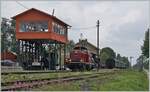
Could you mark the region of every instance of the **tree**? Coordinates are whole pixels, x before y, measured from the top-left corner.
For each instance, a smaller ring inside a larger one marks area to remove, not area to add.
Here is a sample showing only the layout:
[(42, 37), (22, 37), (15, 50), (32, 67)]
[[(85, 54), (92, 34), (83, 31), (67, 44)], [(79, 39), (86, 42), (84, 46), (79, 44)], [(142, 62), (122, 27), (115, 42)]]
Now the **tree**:
[(67, 51), (69, 54), (71, 50), (72, 52), (72, 50), (75, 46), (75, 42), (73, 40), (69, 40), (69, 42), (67, 44)]
[(16, 52), (16, 45), (15, 30), (15, 21), (14, 20), (10, 20), (5, 18), (2, 18), (1, 27), (1, 44), (2, 42), (1, 48), (1, 52), (7, 51), (8, 50), (12, 50), (10, 51)]
[(114, 51), (112, 51), (114, 50), (109, 47), (104, 47), (106, 48), (102, 48), (102, 50), (100, 52), (100, 57), (102, 62), (105, 62), (107, 59), (112, 58), (110, 59), (115, 59), (116, 57), (116, 55)]
[(130, 65), (128, 58), (128, 57), (123, 56), (122, 58), (121, 56), (121, 61), (126, 64), (124, 65), (127, 67), (131, 66)]
[(143, 46), (141, 48), (142, 52), (142, 56), (141, 54), (137, 60), (137, 64), (136, 62), (135, 67), (136, 67), (141, 71), (143, 68), (143, 64), (144, 66), (144, 68), (148, 69), (149, 69), (149, 61), (145, 62), (143, 62), (145, 57), (148, 58), (149, 58), (149, 27), (148, 29), (145, 33), (145, 37)]
[(119, 54), (117, 54), (116, 59), (120, 62), (124, 64), (125, 64), (126, 67), (129, 67), (131, 65), (129, 61), (128, 57), (122, 56)]
[(117, 60), (121, 60), (121, 55), (119, 54), (117, 54), (116, 58)]
[(136, 61), (138, 62), (133, 66), (140, 71), (144, 70), (143, 69), (143, 58), (144, 60), (143, 55), (140, 55)]
[(12, 40), (11, 45), (12, 43), (11, 47), (11, 51), (16, 52), (17, 50), (17, 45), (16, 41), (17, 43), (16, 39), (15, 26), (15, 20), (11, 20), (11, 38)]
[(105, 63), (105, 62), (109, 57), (107, 53), (105, 52), (104, 52), (100, 54), (101, 62), (104, 63)]
[(148, 29), (145, 33), (145, 36), (144, 43), (141, 49), (142, 50), (142, 54), (148, 58), (149, 56), (149, 27)]

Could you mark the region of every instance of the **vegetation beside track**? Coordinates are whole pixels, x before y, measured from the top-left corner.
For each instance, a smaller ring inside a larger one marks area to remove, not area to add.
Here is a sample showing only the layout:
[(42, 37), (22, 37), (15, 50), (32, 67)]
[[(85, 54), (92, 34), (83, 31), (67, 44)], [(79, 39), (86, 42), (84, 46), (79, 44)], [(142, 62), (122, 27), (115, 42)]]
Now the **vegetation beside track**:
[[(89, 71), (85, 72), (63, 72), (59, 73), (61, 72), (46, 73), (35, 73), (31, 74), (33, 73), (25, 74), (15, 74), (11, 73), (6, 75), (1, 75), (1, 82), (3, 83), (7, 82), (11, 82), (23, 80), (32, 80), (37, 79), (52, 78), (57, 78), (64, 77), (73, 76), (87, 74), (91, 74), (96, 72), (93, 71)], [(103, 72), (109, 72), (113, 71), (108, 69), (105, 69), (98, 71), (102, 73)]]
[(95, 81), (91, 84), (94, 84), (94, 87), (92, 88), (96, 88), (92, 90), (96, 90), (109, 91), (148, 91), (149, 81), (147, 77), (147, 74), (144, 72), (140, 72), (132, 70), (127, 70), (129, 71), (125, 71), (119, 74), (109, 81), (105, 82), (104, 83), (99, 85), (100, 86), (96, 86), (98, 85), (96, 81)]
[(64, 77), (78, 75), (85, 74), (89, 74), (93, 72), (82, 72), (84, 73), (80, 72), (65, 72), (63, 73), (41, 73), (27, 74), (15, 74), (1, 75), (2, 83), (9, 82), (17, 81), (22, 80), (29, 80), (36, 79), (51, 78), (55, 78)]
[(133, 70), (123, 70), (125, 71), (117, 72), (111, 75), (99, 76), (98, 78), (86, 79), (81, 81), (65, 82), (61, 83), (61, 82), (57, 84), (53, 84), (45, 85), (41, 87), (33, 89), (32, 90), (52, 91), (77, 91), (84, 90), (101, 91), (148, 91), (148, 79), (146, 74), (144, 73), (146, 72), (140, 72)]

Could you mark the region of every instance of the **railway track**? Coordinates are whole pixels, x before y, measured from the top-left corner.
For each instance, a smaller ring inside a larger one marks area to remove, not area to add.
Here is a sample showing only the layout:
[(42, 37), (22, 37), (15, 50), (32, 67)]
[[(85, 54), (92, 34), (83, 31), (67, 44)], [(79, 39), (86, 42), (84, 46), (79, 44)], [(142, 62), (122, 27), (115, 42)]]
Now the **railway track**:
[(22, 90), (27, 90), (34, 87), (48, 84), (55, 83), (66, 82), (78, 80), (83, 80), (87, 78), (95, 78), (99, 76), (104, 76), (109, 74), (113, 74), (116, 72), (114, 71), (110, 72), (98, 73), (89, 74), (79, 75), (66, 77), (54, 78), (39, 79), (33, 80), (18, 81), (12, 82), (7, 82), (3, 84), (2, 85), (2, 89), (0, 90), (5, 91), (11, 91), (20, 90), (24, 89)]
[(6, 72), (5, 70), (5, 72), (1, 72), (2, 75), (13, 74), (27, 74), (40, 73), (54, 73), (58, 72), (58, 73), (71, 72), (71, 70), (48, 70), (44, 71), (16, 71), (18, 72), (14, 71), (10, 71)]

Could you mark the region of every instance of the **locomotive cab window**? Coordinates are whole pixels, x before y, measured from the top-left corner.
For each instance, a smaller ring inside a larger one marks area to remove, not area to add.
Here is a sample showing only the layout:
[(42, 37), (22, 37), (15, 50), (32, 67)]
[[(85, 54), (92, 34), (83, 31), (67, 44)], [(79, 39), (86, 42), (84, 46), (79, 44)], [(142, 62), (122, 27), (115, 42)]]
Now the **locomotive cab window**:
[(83, 47), (81, 47), (82, 52), (83, 51), (87, 51), (87, 48)]
[(80, 47), (75, 47), (74, 50), (80, 50)]
[(23, 21), (22, 23), (21, 21), (20, 28), (20, 32), (48, 32), (48, 21), (32, 21), (34, 22), (27, 21)]
[(87, 48), (83, 47), (75, 47), (74, 50), (76, 50), (87, 51)]

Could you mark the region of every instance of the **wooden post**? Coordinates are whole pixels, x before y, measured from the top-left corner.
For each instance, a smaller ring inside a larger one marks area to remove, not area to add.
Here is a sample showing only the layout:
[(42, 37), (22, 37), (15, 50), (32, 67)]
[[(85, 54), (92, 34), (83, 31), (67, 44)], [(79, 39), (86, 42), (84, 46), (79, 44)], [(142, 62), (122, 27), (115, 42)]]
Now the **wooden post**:
[(31, 63), (31, 56), (32, 58), (31, 53), (31, 41), (29, 41), (29, 63)]
[(65, 62), (66, 54), (66, 44), (64, 44), (64, 60), (63, 64)]
[[(48, 59), (49, 65), (49, 71), (51, 68), (51, 64), (52, 66), (51, 60), (52, 62), (51, 55), (52, 57), (51, 52), (48, 53), (48, 57), (49, 61)], [(48, 45), (50, 45), (50, 41), (48, 41)]]
[(24, 58), (25, 62), (29, 63), (27, 61), (27, 41), (25, 41), (25, 46), (24, 44), (25, 48), (25, 58), (24, 56), (25, 60)]
[(54, 51), (54, 57), (53, 68), (56, 69), (57, 56), (57, 46), (56, 42), (53, 43), (55, 44)]
[(20, 53), (20, 40), (17, 40), (17, 50), (16, 48), (17, 52), (17, 61), (19, 64), (19, 66), (21, 66)]
[(31, 64), (33, 61), (33, 42), (32, 40), (31, 47), (31, 53), (32, 59), (30, 60), (32, 60)]
[(21, 39), (21, 49), (22, 47), (21, 52), (21, 61), (23, 64), (24, 57), (23, 52), (24, 48), (23, 45), (23, 41)]
[(61, 61), (62, 63), (61, 58), (61, 44), (59, 44), (59, 61), (60, 71), (61, 69)]

